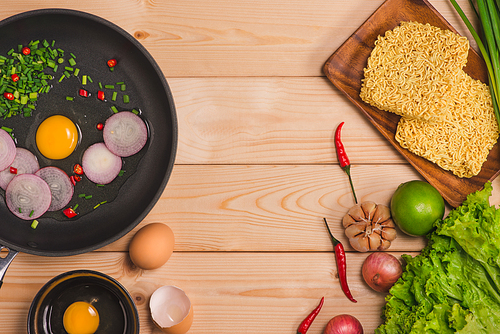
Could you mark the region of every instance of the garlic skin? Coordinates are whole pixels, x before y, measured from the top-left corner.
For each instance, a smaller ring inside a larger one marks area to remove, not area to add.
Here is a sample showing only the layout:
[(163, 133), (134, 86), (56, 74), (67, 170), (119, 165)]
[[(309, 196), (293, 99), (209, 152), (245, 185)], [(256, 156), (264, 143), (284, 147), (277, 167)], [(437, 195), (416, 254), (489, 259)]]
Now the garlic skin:
[(345, 234), (348, 238), (351, 245), (354, 249), (360, 252), (375, 251), (383, 251), (389, 248), (392, 242), (396, 237), (396, 227), (391, 217), (390, 209), (386, 206), (369, 201), (365, 201), (350, 208), (348, 212), (343, 218), (342, 223), (345, 229)]

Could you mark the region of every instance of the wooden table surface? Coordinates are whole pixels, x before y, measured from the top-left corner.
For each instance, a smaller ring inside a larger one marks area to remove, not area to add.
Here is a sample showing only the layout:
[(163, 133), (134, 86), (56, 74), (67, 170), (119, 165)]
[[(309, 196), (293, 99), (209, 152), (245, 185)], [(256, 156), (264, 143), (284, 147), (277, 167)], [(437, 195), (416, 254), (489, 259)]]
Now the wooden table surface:
[[(175, 285), (185, 290), (194, 304), (194, 321), (189, 333), (295, 333), (302, 319), (325, 297), (325, 304), (308, 333), (321, 333), (330, 318), (341, 313), (350, 313), (360, 319), (366, 333), (372, 333), (379, 323), (385, 294), (373, 292), (362, 280), (361, 265), (368, 254), (354, 251), (346, 240), (340, 219), (354, 203), (347, 177), (338, 164), (332, 139), (335, 128), (342, 121), (346, 122), (342, 135), (353, 166), (351, 170), (359, 201), (369, 200), (388, 205), (392, 194), (400, 183), (421, 177), (377, 131), (361, 113), (323, 75), (322, 66), (332, 53), (382, 4), (383, 0), (315, 0), (305, 1), (275, 0), (103, 0), (73, 1), (68, 0), (24, 1), (3, 0), (0, 5), (0, 19), (29, 10), (44, 8), (68, 8), (89, 12), (115, 23), (140, 41), (157, 61), (168, 81), (176, 104), (179, 127), (179, 138), (176, 162), (170, 180), (157, 204), (137, 228), (119, 240), (99, 250), (70, 257), (43, 257), (20, 253), (9, 267), (0, 291), (0, 333), (25, 333), (28, 310), (37, 291), (54, 276), (73, 269), (97, 270), (115, 278), (126, 287), (135, 300), (140, 316), (141, 333), (160, 333), (150, 319), (148, 303), (153, 291), (163, 285)], [(153, 222), (161, 222), (171, 227), (176, 237), (174, 254), (164, 266), (155, 270), (139, 270), (132, 265), (126, 248), (137, 229)], [(357, 304), (351, 303), (344, 295), (340, 287), (331, 241), (322, 220), (323, 216), (328, 219), (335, 235), (344, 243), (347, 253), (348, 281)], [(389, 251), (395, 255), (417, 254), (425, 244), (425, 239), (406, 236), (401, 231)], [(429, 0), (436, 9), (462, 34), (469, 35), (448, 0)], [(460, 0), (460, 5), (471, 15), (468, 0)], [(498, 181), (494, 181), (494, 189), (500, 188)], [(500, 198), (495, 189), (493, 200)]]

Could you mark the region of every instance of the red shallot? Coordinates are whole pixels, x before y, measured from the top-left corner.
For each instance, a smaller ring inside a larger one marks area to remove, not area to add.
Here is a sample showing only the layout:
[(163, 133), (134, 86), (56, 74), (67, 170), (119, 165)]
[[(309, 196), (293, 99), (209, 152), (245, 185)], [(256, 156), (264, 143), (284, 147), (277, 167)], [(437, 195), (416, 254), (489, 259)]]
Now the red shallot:
[(106, 120), (103, 131), (103, 138), (106, 145), (110, 151), (119, 156), (126, 157), (133, 155), (140, 151), (146, 143), (148, 136), (147, 128), (145, 122), (137, 115), (128, 111), (124, 111), (114, 114)]
[(108, 149), (104, 143), (100, 142), (92, 145), (84, 152), (82, 159), (82, 167), (89, 180), (98, 184), (107, 184), (114, 180), (121, 170), (122, 165), (122, 161), (120, 157), (114, 154)]
[(363, 334), (363, 328), (361, 324), (357, 318), (353, 316), (346, 314), (342, 314), (334, 317), (329, 321), (323, 333), (324, 334)]
[(28, 173), (29, 174), (33, 174), (39, 169), (39, 165), (38, 161), (36, 157), (33, 153), (26, 149), (17, 147), (16, 150), (16, 155), (10, 167), (17, 168), (17, 174), (10, 173), (10, 168), (6, 168), (6, 169), (0, 172), (0, 187), (5, 190), (7, 186), (12, 179), (17, 175)]
[(7, 206), (12, 213), (18, 217), (25, 220), (30, 220), (38, 218), (46, 212), (50, 206), (51, 200), (51, 193), (48, 184), (41, 178), (33, 174), (22, 174), (14, 177), (7, 187), (5, 193), (5, 198)]
[(51, 204), (48, 211), (56, 211), (60, 210), (66, 206), (71, 200), (74, 192), (74, 188), (70, 179), (68, 175), (62, 170), (53, 166), (49, 166), (39, 169), (35, 174), (43, 179), (49, 186), (51, 193)]
[(373, 290), (380, 292), (388, 292), (394, 284), (401, 276), (403, 271), (401, 264), (396, 257), (388, 253), (382, 252), (375, 252), (368, 256), (365, 260), (362, 266), (362, 274), (365, 281)]
[(15, 143), (13, 139), (8, 132), (3, 129), (0, 129), (0, 171), (7, 169), (13, 162), (16, 155), (16, 147)]

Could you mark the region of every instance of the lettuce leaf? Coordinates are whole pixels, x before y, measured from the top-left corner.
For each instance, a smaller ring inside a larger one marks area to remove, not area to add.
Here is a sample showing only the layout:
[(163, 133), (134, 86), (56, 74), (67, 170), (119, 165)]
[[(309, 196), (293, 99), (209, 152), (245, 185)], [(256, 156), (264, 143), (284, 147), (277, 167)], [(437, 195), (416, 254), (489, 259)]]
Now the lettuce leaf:
[(489, 181), (482, 190), (469, 195), (461, 206), (451, 211), (445, 219), (436, 222), (436, 229), (427, 236), (429, 240), (428, 244), (418, 256), (402, 255), (406, 265), (402, 276), (387, 295), (382, 317), (385, 322), (376, 329), (375, 333), (495, 333), (500, 326), (500, 211), (489, 204), (492, 188)]

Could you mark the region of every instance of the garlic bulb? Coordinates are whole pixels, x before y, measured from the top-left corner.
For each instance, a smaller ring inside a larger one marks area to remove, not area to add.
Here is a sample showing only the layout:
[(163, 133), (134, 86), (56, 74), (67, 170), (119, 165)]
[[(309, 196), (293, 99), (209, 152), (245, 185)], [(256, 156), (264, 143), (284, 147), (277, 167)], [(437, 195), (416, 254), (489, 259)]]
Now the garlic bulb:
[(367, 201), (353, 206), (344, 217), (342, 222), (345, 229), (345, 233), (348, 238), (351, 245), (354, 249), (361, 252), (374, 251), (382, 251), (388, 249), (391, 243), (396, 237), (396, 228), (391, 216), (390, 210), (387, 206), (374, 203), (375, 202)]

